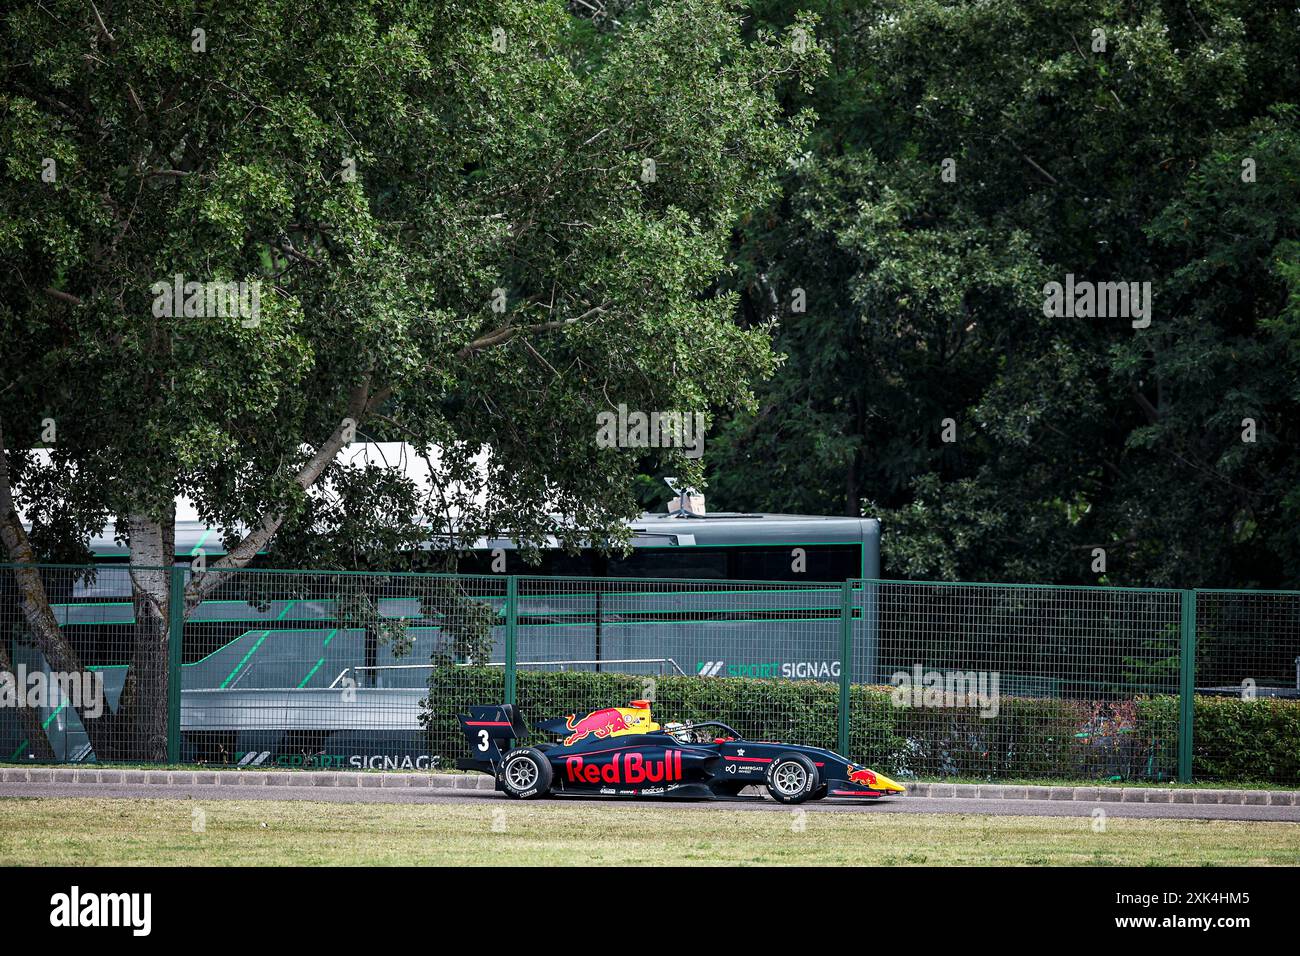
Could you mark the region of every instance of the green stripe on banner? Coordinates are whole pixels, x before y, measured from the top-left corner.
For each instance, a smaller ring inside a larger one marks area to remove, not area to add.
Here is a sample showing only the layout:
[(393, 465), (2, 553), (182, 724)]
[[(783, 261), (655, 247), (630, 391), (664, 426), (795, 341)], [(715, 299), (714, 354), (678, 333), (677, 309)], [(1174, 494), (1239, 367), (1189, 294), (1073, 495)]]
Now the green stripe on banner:
[(323, 664), (325, 659), (322, 656), (310, 670), (297, 687), (298, 689), (302, 689), (310, 680)]
[[(42, 724), (42, 729), (46, 730), (55, 719), (67, 706), (66, 700), (55, 710), (50, 715)], [(24, 739), (10, 757), (9, 761), (15, 761), (26, 750), (29, 744), (29, 739)]]
[(206, 528), (200, 538), (190, 553), (190, 556), (196, 556), (211, 533), (212, 529), (210, 528)]
[(49, 726), (60, 713), (68, 706), (65, 700), (42, 724), (42, 729), (48, 729)]
[[(306, 685), (323, 664), (326, 658), (322, 656), (303, 679), (297, 687), (301, 689)], [(338, 629), (334, 629), (329, 634), (324, 641), (322, 647), (322, 652), (325, 649), (336, 634)]]
[(258, 649), (271, 632), (269, 630), (263, 632), (252, 648), (248, 651), (237, 665), (230, 672), (220, 685), (220, 689), (225, 689), (234, 677)]
[[(254, 645), (246, 654), (220, 685), (220, 689), (225, 689), (234, 677), (256, 652), (272, 631), (263, 631), (261, 636)], [(298, 602), (294, 601), (290, 601), (285, 607), (277, 619), (279, 621), (283, 620), (288, 611)]]

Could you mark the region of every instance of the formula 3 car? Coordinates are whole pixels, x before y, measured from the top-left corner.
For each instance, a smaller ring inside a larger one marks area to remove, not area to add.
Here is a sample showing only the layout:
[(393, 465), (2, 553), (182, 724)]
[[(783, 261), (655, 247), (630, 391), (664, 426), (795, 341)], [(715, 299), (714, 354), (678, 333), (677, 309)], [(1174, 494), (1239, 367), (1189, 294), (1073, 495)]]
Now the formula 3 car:
[(626, 707), (615, 707), (539, 722), (535, 729), (564, 739), (535, 746), (514, 746), (529, 733), (521, 714), (511, 704), (472, 706), (468, 715), (457, 715), (474, 756), (456, 763), (460, 769), (477, 770), (494, 775), (497, 790), (517, 799), (531, 799), (549, 794), (619, 797), (689, 798), (703, 799), (738, 795), (746, 786), (763, 785), (775, 800), (790, 805), (821, 798), (879, 798), (905, 792), (903, 785), (824, 748), (748, 739), (718, 720), (661, 726), (653, 721), (648, 701), (633, 701)]

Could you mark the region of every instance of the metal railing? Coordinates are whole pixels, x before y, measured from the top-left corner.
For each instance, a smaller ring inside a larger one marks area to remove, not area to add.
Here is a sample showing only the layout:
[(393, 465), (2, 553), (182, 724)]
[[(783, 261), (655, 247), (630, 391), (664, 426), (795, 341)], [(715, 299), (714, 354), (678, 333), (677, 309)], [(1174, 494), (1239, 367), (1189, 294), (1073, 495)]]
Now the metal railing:
[(282, 761), (297, 766), (447, 765), (464, 750), (455, 715), (476, 702), (515, 702), (530, 721), (647, 698), (664, 720), (721, 719), (749, 736), (826, 746), (900, 777), (1266, 780), (1300, 785), (1299, 592), (1109, 588), (868, 580), (810, 583), (307, 572), (248, 570), (231, 573), (207, 599), (186, 609), (190, 568), (135, 569), (135, 580), (168, 596), (166, 619), (138, 619), (127, 567), (39, 567), (55, 624), (30, 614), (12, 566), (0, 568), (0, 677), (12, 691), (0, 697), (0, 761), (158, 761), (238, 766)]
[[(665, 665), (670, 666), (679, 675), (686, 676), (686, 672), (672, 658), (597, 659), (546, 661), (516, 661), (516, 667), (554, 667), (561, 671), (575, 667), (582, 668), (593, 667), (597, 669), (611, 667), (619, 668), (634, 665), (659, 665), (661, 675)], [(418, 670), (431, 671), (439, 665), (434, 664), (404, 664), (405, 665), (361, 666), (353, 666), (344, 668), (329, 686), (332, 690), (342, 685), (349, 674), (364, 672), (382, 672), (398, 670)], [(496, 667), (504, 667), (506, 662), (487, 662), (477, 666)], [(476, 666), (467, 662), (456, 662), (454, 666)]]

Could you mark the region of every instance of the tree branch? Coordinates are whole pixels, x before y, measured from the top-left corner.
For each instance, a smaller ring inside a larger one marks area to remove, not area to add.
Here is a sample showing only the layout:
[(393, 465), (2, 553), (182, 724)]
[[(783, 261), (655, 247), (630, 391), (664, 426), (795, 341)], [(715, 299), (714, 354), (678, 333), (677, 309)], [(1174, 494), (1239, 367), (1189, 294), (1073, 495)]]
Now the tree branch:
[[(184, 614), (187, 619), (194, 608), (230, 577), (230, 573), (246, 566), (272, 539), (288, 516), (287, 509), (265, 514), (260, 524), (222, 558), (210, 566), (204, 573), (193, 576), (186, 588)], [(294, 477), (294, 481), (304, 492), (314, 484), (343, 447), (344, 437), (350, 428), (360, 424), (369, 412), (391, 393), (391, 389), (382, 389), (373, 396), (369, 393), (370, 375), (351, 391), (346, 415), (326, 441), (322, 443)]]
[(85, 305), (83, 300), (76, 296), (66, 292), (56, 289), (52, 286), (48, 286), (43, 289), (44, 293), (52, 298), (72, 305), (79, 306)]
[(313, 257), (294, 248), (292, 244), (287, 242), (283, 243), (273, 242), (270, 244), (276, 249), (284, 253), (295, 260), (307, 263), (313, 266), (319, 266), (320, 262)]
[(603, 314), (608, 306), (607, 304), (596, 306), (579, 316), (525, 326), (506, 326), (495, 330), (475, 339), (460, 349), (455, 356), (460, 359), (465, 359), (477, 352), (509, 341), (520, 332), (529, 334), (559, 329), (583, 320), (594, 315)]
[(91, 0), (91, 7), (94, 14), (99, 33), (107, 42), (111, 46), (117, 45), (114, 37), (107, 27), (98, 9), (93, 0)]
[(1157, 408), (1153, 405), (1141, 391), (1134, 386), (1130, 385), (1130, 390), (1131, 396), (1135, 402), (1143, 412), (1149, 423), (1154, 424), (1160, 420), (1161, 414)]

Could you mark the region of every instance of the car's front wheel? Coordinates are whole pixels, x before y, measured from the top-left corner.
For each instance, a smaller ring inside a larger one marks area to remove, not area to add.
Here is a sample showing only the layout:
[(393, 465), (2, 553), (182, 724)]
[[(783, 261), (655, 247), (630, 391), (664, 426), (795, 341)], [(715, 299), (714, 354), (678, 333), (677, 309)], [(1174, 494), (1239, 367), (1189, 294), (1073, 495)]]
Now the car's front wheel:
[(767, 788), (772, 797), (779, 802), (787, 804), (797, 804), (808, 800), (820, 787), (819, 773), (813, 761), (800, 753), (788, 753), (778, 756), (769, 766), (766, 779)]
[(501, 772), (501, 781), (503, 789), (508, 795), (517, 799), (529, 799), (542, 796), (549, 792), (553, 777), (551, 764), (543, 753), (530, 747), (509, 750), (504, 759)]

